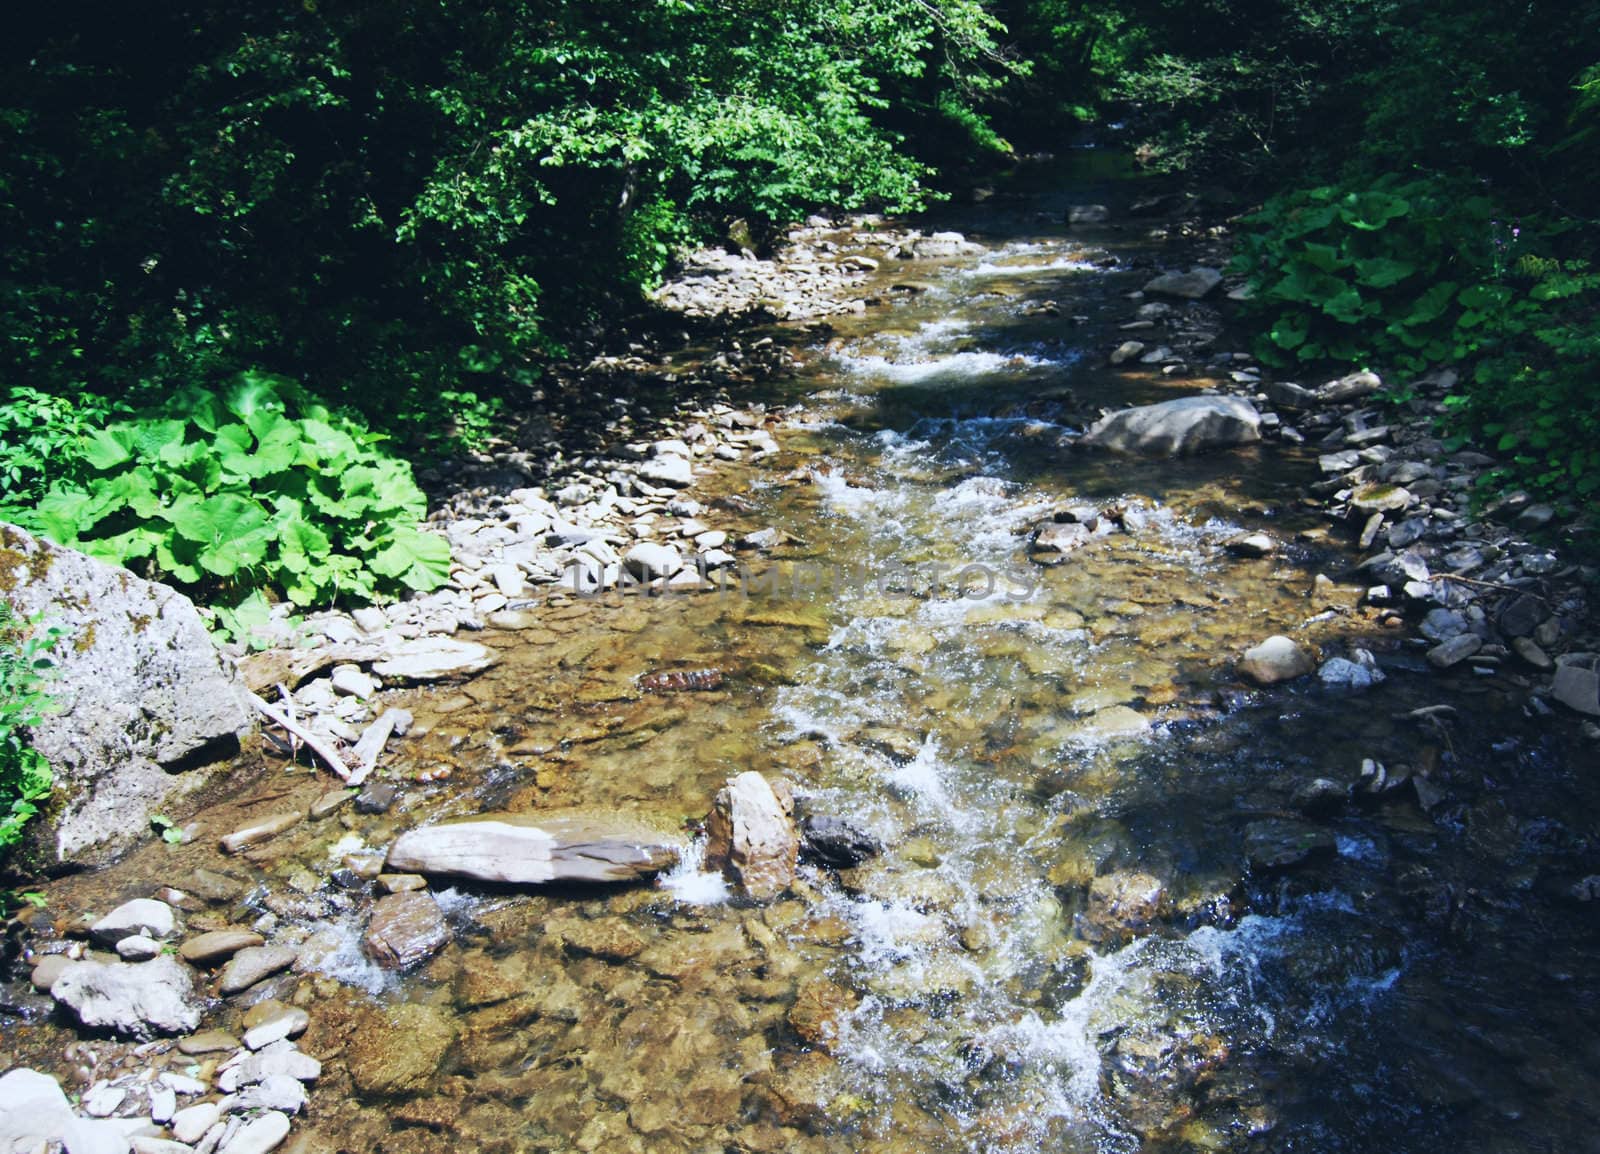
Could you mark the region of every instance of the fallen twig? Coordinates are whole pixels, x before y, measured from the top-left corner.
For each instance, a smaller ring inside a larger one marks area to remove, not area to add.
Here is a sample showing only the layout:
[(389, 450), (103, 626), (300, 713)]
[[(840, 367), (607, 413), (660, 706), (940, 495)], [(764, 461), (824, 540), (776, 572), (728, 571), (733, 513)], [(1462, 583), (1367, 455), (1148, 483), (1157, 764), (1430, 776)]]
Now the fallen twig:
[(1548, 599), (1532, 590), (1508, 585), (1475, 579), (1456, 574), (1442, 573), (1433, 576), (1442, 579), (1456, 581), (1478, 587), (1508, 592), (1530, 595), (1548, 604)]
[(351, 778), (351, 769), (339, 753), (313, 733), (297, 724), (253, 692), (251, 697), (258, 711), (292, 735), (318, 756), (343, 780), (348, 783)]

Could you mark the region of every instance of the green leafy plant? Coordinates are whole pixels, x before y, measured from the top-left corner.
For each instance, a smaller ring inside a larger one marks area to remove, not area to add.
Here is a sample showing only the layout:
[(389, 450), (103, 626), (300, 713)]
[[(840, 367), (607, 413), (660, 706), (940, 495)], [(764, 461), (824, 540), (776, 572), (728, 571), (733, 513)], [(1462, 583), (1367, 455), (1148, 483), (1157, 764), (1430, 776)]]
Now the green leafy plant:
[(1509, 220), (1490, 200), (1439, 180), (1385, 181), (1361, 189), (1330, 186), (1280, 195), (1257, 213), (1233, 271), (1251, 274), (1256, 292), (1248, 307), (1261, 327), (1257, 353), (1272, 364), (1335, 361), (1380, 365), (1407, 374), (1445, 363), (1462, 365), (1465, 385), (1446, 400), (1454, 432), (1480, 438), (1509, 458), (1509, 467), (1490, 475), (1490, 484), (1520, 484), (1554, 498), (1589, 500), (1600, 487), (1600, 276), (1583, 260), (1547, 255), (1571, 227), (1563, 222)]
[(149, 822), (159, 833), (164, 842), (171, 845), (182, 844), (185, 840), (184, 832), (172, 819), (163, 814), (152, 814)]
[(61, 630), (20, 621), (9, 603), (0, 599), (0, 857), (20, 840), (23, 829), (49, 795), (53, 778), (47, 759), (30, 745), (30, 732), (54, 706), (47, 691), (47, 675), (53, 664), (48, 654), (61, 638)]
[(367, 601), (436, 587), (448, 579), (449, 549), (445, 539), (418, 528), (427, 506), (407, 464), (382, 452), (382, 436), (316, 402), (293, 381), (252, 371), (221, 393), (192, 388), (158, 411), (108, 423), (82, 437), (76, 467), (20, 518), (25, 525), (100, 559), (148, 571), (205, 594), (230, 633), (265, 619), (268, 590), (303, 608), (343, 600)]
[(1490, 331), (1483, 324), (1488, 314), (1512, 300), (1511, 290), (1492, 281), (1501, 253), (1494, 242), (1495, 205), (1485, 197), (1465, 195), (1448, 183), (1422, 180), (1403, 182), (1390, 179), (1360, 187), (1326, 186), (1279, 195), (1246, 221), (1250, 228), (1231, 270), (1251, 275), (1255, 290), (1247, 309), (1259, 318), (1264, 333), (1256, 352), (1275, 365), (1330, 360), (1360, 363), (1380, 357), (1411, 371), (1474, 352)]

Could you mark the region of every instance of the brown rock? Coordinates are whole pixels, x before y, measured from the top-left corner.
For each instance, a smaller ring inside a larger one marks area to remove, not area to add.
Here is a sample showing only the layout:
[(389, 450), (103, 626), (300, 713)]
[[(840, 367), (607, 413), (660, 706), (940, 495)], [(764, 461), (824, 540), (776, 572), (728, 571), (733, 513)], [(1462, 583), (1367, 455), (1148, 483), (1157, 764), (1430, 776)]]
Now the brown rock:
[(1159, 916), (1165, 897), (1164, 887), (1160, 880), (1149, 874), (1127, 871), (1120, 871), (1095, 877), (1090, 886), (1084, 920), (1085, 936), (1094, 941), (1104, 941), (1117, 938), (1145, 928)]
[(256, 983), (291, 966), (296, 956), (293, 950), (280, 946), (258, 946), (244, 948), (235, 953), (223, 969), (220, 978), (219, 987), (222, 994), (229, 995), (245, 990)]
[(799, 845), (797, 830), (778, 795), (762, 775), (750, 770), (732, 779), (718, 794), (705, 824), (707, 839), (705, 860), (708, 867), (721, 870), (751, 896), (759, 900), (770, 899), (789, 888), (795, 877)]
[(441, 1008), (404, 1003), (383, 1008), (370, 1009), (359, 1015), (346, 1048), (346, 1062), (355, 1087), (365, 1094), (390, 1095), (418, 1092), (433, 1078), (455, 1038), (455, 1029)]
[(421, 890), (388, 895), (375, 903), (363, 942), (367, 952), (382, 966), (392, 969), (407, 969), (429, 958), (449, 943), (451, 935), (442, 912), (432, 894)]
[(178, 950), (181, 957), (195, 965), (208, 965), (225, 960), (242, 949), (262, 946), (266, 940), (260, 935), (251, 931), (229, 930), (219, 930), (200, 934), (185, 941)]
[(854, 993), (824, 978), (816, 978), (802, 984), (787, 1016), (788, 1023), (804, 1041), (829, 1053), (838, 1033), (839, 1020), (853, 1009), (859, 1000)]
[(230, 1033), (220, 1030), (207, 1030), (180, 1039), (177, 1044), (178, 1050), (185, 1055), (196, 1056), (237, 1050), (240, 1046), (240, 1040)]
[(613, 962), (627, 961), (635, 957), (644, 949), (644, 942), (619, 919), (607, 917), (591, 921), (580, 919), (561, 919), (546, 924), (547, 936), (561, 940), (570, 953), (590, 956)]
[(455, 996), (457, 1008), (469, 1010), (506, 1001), (526, 992), (525, 970), (520, 960), (515, 956), (499, 959), (480, 953), (468, 953), (462, 960), (455, 982)]
[(257, 820), (232, 832), (221, 839), (221, 847), (225, 853), (237, 854), (248, 848), (271, 839), (299, 824), (306, 816), (298, 811), (271, 815)]

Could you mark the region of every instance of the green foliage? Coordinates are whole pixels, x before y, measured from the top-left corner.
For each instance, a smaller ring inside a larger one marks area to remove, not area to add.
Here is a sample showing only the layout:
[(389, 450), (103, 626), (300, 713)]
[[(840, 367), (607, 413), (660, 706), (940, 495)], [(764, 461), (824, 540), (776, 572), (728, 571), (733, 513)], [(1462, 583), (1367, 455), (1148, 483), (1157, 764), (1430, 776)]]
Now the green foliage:
[(1413, 371), (1475, 352), (1493, 333), (1484, 319), (1510, 303), (1512, 289), (1493, 283), (1504, 244), (1491, 201), (1441, 181), (1387, 179), (1359, 187), (1327, 186), (1280, 195), (1251, 217), (1232, 271), (1251, 275), (1255, 292), (1247, 311), (1259, 316), (1264, 334), (1257, 351), (1268, 363), (1383, 360)]
[(163, 407), (88, 430), (78, 440), (74, 464), (37, 503), (5, 510), (23, 525), (102, 560), (155, 573), (219, 602), (225, 631), (243, 635), (268, 612), (264, 589), (305, 607), (343, 600), (365, 601), (438, 586), (448, 578), (449, 547), (443, 539), (418, 528), (426, 503), (406, 464), (382, 451), (383, 437), (315, 402), (292, 380), (245, 372), (224, 393), (190, 389)]
[(150, 820), (151, 826), (158, 831), (162, 839), (166, 844), (173, 845), (183, 844), (185, 840), (185, 835), (181, 827), (176, 824), (171, 818), (163, 814), (152, 814)]
[(0, 599), (0, 859), (20, 840), (24, 825), (39, 812), (39, 804), (49, 797), (52, 779), (49, 762), (30, 745), (29, 732), (53, 706), (47, 690), (47, 676), (52, 663), (47, 653), (61, 640), (58, 629), (37, 629), (36, 624), (19, 621), (10, 603)]
[(492, 433), (495, 398), (522, 397), (571, 335), (636, 303), (684, 241), (716, 235), (731, 217), (772, 224), (821, 206), (914, 208), (927, 201), (928, 154), (998, 147), (977, 108), (1014, 67), (995, 46), (1001, 30), (980, 0), (786, 0), (760, 5), (701, 4), (678, 0), (401, 1), (381, 7), (345, 0), (265, 6), (209, 3), (158, 7), (131, 21), (84, 21), (66, 8), (35, 8), (11, 30), (1, 73), (0, 250), (0, 378), (61, 399), (89, 390), (119, 399), (217, 383), (256, 365), (294, 378), (412, 447), (481, 443)]
[(1517, 484), (1558, 500), (1575, 499), (1592, 507), (1600, 490), (1600, 323), (1596, 317), (1594, 297), (1600, 290), (1600, 277), (1583, 268), (1568, 267), (1534, 287), (1569, 295), (1542, 297), (1546, 307), (1532, 314), (1522, 340), (1499, 355), (1486, 358), (1474, 368), (1470, 389), (1447, 399), (1457, 429), (1481, 437), (1509, 459), (1507, 467), (1488, 478), (1491, 484)]
[(1336, 361), (1379, 364), (1413, 375), (1440, 363), (1463, 364), (1468, 375), (1464, 389), (1448, 399), (1455, 430), (1484, 439), (1511, 462), (1494, 480), (1527, 486), (1551, 496), (1591, 500), (1600, 483), (1600, 277), (1585, 261), (1546, 255), (1571, 231), (1569, 226), (1505, 223), (1490, 199), (1441, 180), (1379, 181), (1364, 187), (1325, 187), (1279, 195), (1252, 217), (1234, 271), (1251, 274), (1256, 291), (1246, 310), (1259, 320), (1258, 354), (1270, 364)]

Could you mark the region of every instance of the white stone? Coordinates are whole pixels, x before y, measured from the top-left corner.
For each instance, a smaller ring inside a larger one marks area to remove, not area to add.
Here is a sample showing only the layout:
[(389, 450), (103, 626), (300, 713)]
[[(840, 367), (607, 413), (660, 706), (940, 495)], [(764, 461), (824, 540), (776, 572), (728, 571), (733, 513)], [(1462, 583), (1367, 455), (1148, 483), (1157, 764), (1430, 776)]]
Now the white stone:
[(379, 688), (375, 680), (358, 666), (353, 664), (345, 664), (334, 667), (330, 679), (332, 688), (336, 693), (360, 699), (364, 699), (373, 695)]
[(144, 897), (124, 903), (93, 924), (90, 929), (91, 936), (100, 943), (113, 946), (124, 938), (140, 935), (158, 939), (172, 935), (175, 925), (174, 910), (164, 902)]
[(162, 950), (162, 943), (142, 934), (121, 939), (116, 945), (116, 953), (126, 961), (146, 961), (158, 956)]
[(150, 1116), (153, 1122), (161, 1124), (169, 1123), (175, 1115), (177, 1108), (177, 1095), (170, 1086), (159, 1084), (151, 1085), (149, 1092), (150, 1102)]
[(198, 1142), (220, 1117), (221, 1112), (216, 1102), (203, 1102), (178, 1111), (173, 1117), (171, 1127), (172, 1133), (181, 1142), (192, 1144)]
[(288, 1115), (271, 1110), (244, 1125), (221, 1145), (218, 1154), (264, 1154), (277, 1148), (290, 1134), (291, 1124)]
[(1275, 635), (1246, 651), (1239, 665), (1240, 673), (1261, 685), (1267, 685), (1304, 676), (1316, 668), (1311, 656), (1290, 638), (1279, 635)]
[(678, 572), (682, 565), (681, 555), (675, 547), (653, 542), (641, 542), (629, 548), (622, 558), (623, 565), (632, 575), (643, 580), (652, 580), (659, 577), (669, 577)]
[(682, 488), (693, 484), (693, 471), (688, 458), (673, 455), (657, 457), (640, 465), (638, 472), (639, 478), (651, 484)]

